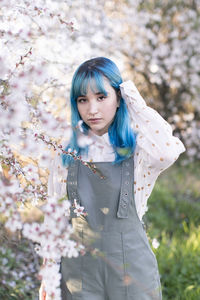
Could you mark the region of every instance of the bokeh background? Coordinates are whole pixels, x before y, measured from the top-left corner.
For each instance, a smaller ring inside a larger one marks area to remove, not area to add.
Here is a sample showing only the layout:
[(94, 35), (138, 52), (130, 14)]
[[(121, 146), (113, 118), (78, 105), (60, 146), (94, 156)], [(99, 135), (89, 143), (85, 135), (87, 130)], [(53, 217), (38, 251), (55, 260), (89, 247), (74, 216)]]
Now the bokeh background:
[[(200, 0), (170, 0), (166, 1), (156, 0), (107, 0), (73, 1), (38, 0), (33, 3), (24, 0), (10, 1), (0, 0), (0, 32), (1, 38), (0, 61), (1, 65), (0, 82), (1, 94), (7, 94), (8, 82), (3, 70), (9, 65), (10, 69), (28, 72), (30, 65), (43, 66), (31, 86), (31, 98), (35, 104), (44, 103), (53, 115), (69, 120), (69, 92), (72, 75), (78, 65), (88, 59), (98, 56), (104, 56), (113, 60), (122, 72), (124, 80), (132, 79), (149, 106), (156, 109), (172, 126), (175, 135), (182, 140), (187, 150), (173, 166), (160, 175), (149, 201), (149, 209), (144, 219), (151, 244), (158, 260), (164, 300), (195, 300), (200, 299), (200, 163), (200, 8)], [(34, 244), (20, 235), (7, 232), (4, 227), (4, 218), (1, 216), (0, 259), (0, 299), (15, 300), (13, 299), (33, 300), (38, 299), (39, 281), (36, 274), (41, 262), (34, 250)], [(38, 211), (29, 207), (22, 216), (27, 220), (31, 221), (38, 218)], [(27, 84), (24, 76), (18, 76), (16, 80), (19, 88)], [(43, 173), (44, 181), (47, 176)], [(25, 60), (29, 60), (26, 66)]]

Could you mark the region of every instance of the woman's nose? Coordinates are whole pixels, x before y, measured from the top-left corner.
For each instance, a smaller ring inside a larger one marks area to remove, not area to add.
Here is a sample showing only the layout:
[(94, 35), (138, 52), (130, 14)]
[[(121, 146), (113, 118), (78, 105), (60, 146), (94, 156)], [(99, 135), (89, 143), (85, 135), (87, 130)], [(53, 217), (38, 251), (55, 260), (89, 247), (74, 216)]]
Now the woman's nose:
[(90, 103), (89, 108), (89, 114), (93, 115), (97, 113), (98, 111), (98, 104), (94, 102), (92, 103)]

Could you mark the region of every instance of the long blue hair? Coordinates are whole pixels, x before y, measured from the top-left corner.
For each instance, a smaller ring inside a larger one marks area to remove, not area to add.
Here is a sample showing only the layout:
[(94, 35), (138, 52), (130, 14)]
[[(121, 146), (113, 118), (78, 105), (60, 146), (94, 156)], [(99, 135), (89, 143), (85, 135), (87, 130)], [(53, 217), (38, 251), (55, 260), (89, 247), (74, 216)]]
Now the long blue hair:
[[(123, 82), (118, 68), (114, 62), (107, 58), (103, 57), (98, 57), (86, 61), (80, 65), (74, 74), (72, 81), (70, 94), (71, 108), (71, 114), (72, 136), (68, 146), (63, 150), (68, 151), (75, 151), (76, 155), (81, 155), (88, 152), (88, 146), (82, 148), (78, 145), (77, 140), (80, 133), (78, 126), (82, 120), (78, 111), (77, 104), (77, 98), (82, 95), (86, 95), (88, 87), (95, 83), (96, 87), (100, 93), (107, 95), (103, 82), (104, 76), (108, 79), (110, 84), (115, 90), (116, 92), (120, 91), (120, 84)], [(136, 136), (131, 127), (131, 123), (126, 104), (122, 96), (120, 99), (120, 105), (116, 112), (114, 119), (108, 130), (108, 134), (110, 142), (113, 147), (115, 154), (115, 159), (114, 163), (118, 163), (123, 160), (129, 157), (134, 151), (136, 143)], [(62, 154), (62, 162), (64, 166), (68, 166), (73, 159), (68, 154)], [(82, 134), (88, 135), (89, 127), (84, 121), (81, 126)]]

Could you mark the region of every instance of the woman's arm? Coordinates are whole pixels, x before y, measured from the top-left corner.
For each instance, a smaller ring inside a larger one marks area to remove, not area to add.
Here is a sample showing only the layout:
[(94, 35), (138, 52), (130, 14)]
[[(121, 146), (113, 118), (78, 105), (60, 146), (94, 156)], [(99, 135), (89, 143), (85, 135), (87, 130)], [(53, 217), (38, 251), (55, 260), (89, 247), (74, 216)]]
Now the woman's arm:
[[(49, 197), (54, 196), (58, 197), (57, 198), (57, 199), (62, 198), (65, 194), (66, 196), (66, 182), (68, 171), (68, 169), (63, 167), (62, 165), (60, 156), (57, 153), (52, 160), (49, 168), (49, 172), (47, 188), (47, 194)], [(42, 281), (41, 284), (39, 291), (39, 300), (48, 300), (48, 295), (46, 294), (44, 281)], [(43, 260), (43, 265), (47, 264), (46, 263), (46, 259)], [(45, 219), (44, 222), (45, 224)]]
[(137, 211), (140, 221), (148, 209), (147, 205), (147, 201), (153, 189), (157, 178), (160, 173), (174, 163), (180, 154), (185, 151), (185, 147), (180, 140), (172, 135), (172, 128), (155, 110), (147, 106), (144, 100), (139, 93), (133, 82), (128, 81), (122, 83), (120, 86), (122, 96), (127, 104), (134, 131), (138, 133), (136, 147), (134, 157), (134, 197)]
[(67, 168), (62, 166), (62, 163), (60, 155), (56, 153), (53, 159), (49, 168), (50, 174), (49, 172), (48, 183), (48, 196), (56, 196), (58, 199), (64, 197), (62, 196), (66, 195), (66, 182), (67, 178), (68, 170)]
[[(121, 93), (128, 107), (129, 112), (134, 131), (138, 133), (137, 138), (137, 149), (142, 149), (146, 154), (144, 158), (146, 158), (148, 164), (153, 168), (161, 171), (167, 168), (172, 164), (173, 164), (180, 154), (186, 150), (182, 142), (176, 137), (172, 135), (172, 129), (168, 122), (163, 119), (159, 113), (147, 105), (132, 81), (127, 81), (120, 84)], [(137, 150), (136, 153), (137, 156)]]

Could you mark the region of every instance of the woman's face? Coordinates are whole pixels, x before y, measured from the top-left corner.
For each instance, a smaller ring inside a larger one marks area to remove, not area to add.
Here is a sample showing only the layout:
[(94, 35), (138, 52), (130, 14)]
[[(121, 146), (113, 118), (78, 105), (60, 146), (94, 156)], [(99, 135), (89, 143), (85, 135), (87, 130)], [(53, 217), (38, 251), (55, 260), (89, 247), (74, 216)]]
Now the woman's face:
[(116, 113), (117, 107), (119, 107), (119, 100), (116, 93), (115, 89), (111, 86), (108, 80), (104, 76), (104, 87), (107, 93), (107, 96), (102, 93), (96, 92), (91, 90), (90, 86), (88, 87), (87, 94), (77, 97), (77, 107), (80, 115), (82, 119), (90, 128), (96, 135), (102, 135), (108, 131), (108, 129), (114, 118)]

